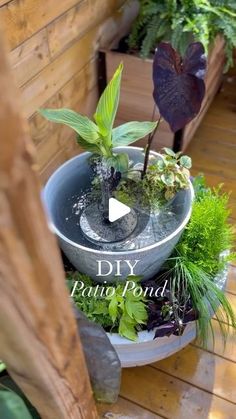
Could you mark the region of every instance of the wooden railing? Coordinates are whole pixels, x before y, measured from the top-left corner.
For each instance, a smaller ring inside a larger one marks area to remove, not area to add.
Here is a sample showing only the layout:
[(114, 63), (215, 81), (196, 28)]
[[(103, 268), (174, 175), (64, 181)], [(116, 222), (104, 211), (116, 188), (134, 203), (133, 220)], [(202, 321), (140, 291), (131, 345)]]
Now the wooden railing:
[(0, 39), (0, 161), (0, 339), (0, 357), (6, 364), (9, 373), (38, 411), (42, 419), (90, 419), (97, 418), (97, 414), (81, 345), (66, 288), (58, 249), (54, 238), (48, 228), (41, 202), (39, 181), (34, 170), (34, 148), (29, 137), (27, 124), (20, 115), (20, 105), (7, 61), (2, 39)]

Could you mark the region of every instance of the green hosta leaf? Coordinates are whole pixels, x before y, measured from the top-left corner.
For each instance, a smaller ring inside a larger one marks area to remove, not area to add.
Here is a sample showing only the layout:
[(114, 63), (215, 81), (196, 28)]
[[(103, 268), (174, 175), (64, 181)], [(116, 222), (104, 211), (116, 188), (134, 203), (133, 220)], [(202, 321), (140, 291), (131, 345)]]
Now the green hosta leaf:
[(120, 335), (129, 339), (133, 341), (137, 340), (137, 333), (135, 329), (135, 324), (136, 322), (129, 317), (125, 312), (121, 317), (119, 325), (119, 333)]
[(124, 124), (117, 127), (112, 130), (112, 141), (113, 147), (120, 146), (125, 146), (130, 144), (144, 137), (150, 133), (154, 130), (157, 124), (157, 122), (139, 122), (135, 121), (133, 122), (129, 122)]
[(108, 84), (99, 100), (94, 117), (97, 124), (101, 133), (104, 137), (110, 134), (111, 129), (112, 129), (116, 114), (119, 102), (120, 90), (121, 77), (123, 68), (123, 64), (121, 63), (114, 74), (111, 80)]
[(11, 391), (5, 390), (1, 390), (0, 393), (0, 408), (1, 418), (4, 419), (32, 419), (32, 417), (27, 408), (23, 400), (15, 393)]
[(175, 178), (173, 173), (171, 172), (167, 173), (165, 173), (161, 175), (161, 179), (164, 184), (168, 186), (172, 186), (174, 182)]
[(91, 143), (96, 143), (99, 137), (99, 130), (96, 124), (89, 119), (88, 117), (80, 115), (72, 110), (64, 108), (59, 109), (40, 109), (41, 116), (42, 115), (50, 121), (57, 123), (65, 124), (77, 132), (86, 142)]
[(191, 158), (185, 155), (183, 156), (181, 156), (180, 161), (180, 165), (185, 168), (190, 169), (192, 166), (192, 162)]
[(115, 170), (121, 172), (121, 173), (129, 171), (128, 170), (129, 162), (128, 155), (125, 153), (121, 153), (119, 154), (113, 155), (113, 156), (107, 159), (107, 162), (110, 167), (114, 167)]

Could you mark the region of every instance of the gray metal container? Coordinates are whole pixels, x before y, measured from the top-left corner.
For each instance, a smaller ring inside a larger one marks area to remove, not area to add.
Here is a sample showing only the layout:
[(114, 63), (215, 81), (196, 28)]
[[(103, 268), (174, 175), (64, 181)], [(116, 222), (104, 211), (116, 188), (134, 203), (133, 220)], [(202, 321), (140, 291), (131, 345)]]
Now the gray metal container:
[[(52, 230), (58, 237), (60, 246), (70, 261), (79, 271), (88, 275), (98, 282), (109, 281), (114, 281), (114, 272), (102, 278), (97, 276), (98, 260), (106, 260), (115, 266), (116, 260), (120, 260), (121, 272), (122, 276), (118, 279), (126, 279), (130, 272), (130, 269), (125, 261), (129, 260), (133, 265), (136, 260), (139, 260), (135, 274), (142, 275), (144, 279), (148, 279), (155, 275), (168, 257), (179, 240), (182, 233), (190, 217), (191, 213), (193, 197), (193, 189), (191, 183), (189, 183), (189, 188), (178, 193), (175, 199), (177, 206), (181, 212), (178, 216), (180, 221), (177, 229), (164, 239), (154, 244), (141, 249), (124, 251), (105, 251), (97, 250), (89, 246), (89, 243), (84, 246), (71, 240), (65, 235), (64, 225), (66, 221), (62, 215), (66, 200), (80, 191), (90, 186), (92, 178), (92, 172), (88, 160), (90, 153), (86, 152), (71, 159), (65, 163), (55, 171), (49, 179), (44, 189), (43, 198), (49, 218), (49, 224)], [(143, 163), (143, 149), (129, 146), (130, 147), (116, 147), (115, 152), (126, 152), (134, 163)], [(157, 152), (152, 154), (158, 156)]]

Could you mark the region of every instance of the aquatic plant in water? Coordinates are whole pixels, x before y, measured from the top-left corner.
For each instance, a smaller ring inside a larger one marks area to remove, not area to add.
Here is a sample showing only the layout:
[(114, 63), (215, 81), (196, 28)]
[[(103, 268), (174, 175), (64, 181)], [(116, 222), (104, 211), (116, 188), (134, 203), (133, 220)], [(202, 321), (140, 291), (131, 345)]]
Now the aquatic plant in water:
[(67, 125), (71, 128), (78, 134), (77, 139), (78, 144), (84, 149), (102, 157), (109, 167), (113, 167), (116, 171), (123, 172), (128, 170), (128, 157), (126, 153), (114, 153), (113, 148), (119, 146), (126, 146), (147, 135), (155, 129), (157, 122), (139, 122), (135, 121), (126, 123), (114, 128), (114, 123), (119, 102), (121, 79), (123, 68), (123, 64), (121, 63), (99, 99), (95, 113), (92, 120), (70, 109), (41, 109), (40, 112), (44, 117), (53, 122)]

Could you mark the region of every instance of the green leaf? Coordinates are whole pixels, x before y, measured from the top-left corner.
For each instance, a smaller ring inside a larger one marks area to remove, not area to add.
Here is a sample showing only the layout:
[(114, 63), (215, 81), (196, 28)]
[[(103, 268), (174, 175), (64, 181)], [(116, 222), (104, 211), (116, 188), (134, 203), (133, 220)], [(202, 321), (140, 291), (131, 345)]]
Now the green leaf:
[(100, 149), (98, 145), (97, 144), (89, 143), (85, 140), (79, 135), (78, 135), (76, 139), (77, 143), (84, 149), (90, 152), (98, 154), (102, 154)]
[(0, 393), (0, 406), (1, 418), (4, 419), (32, 419), (32, 417), (27, 408), (23, 400), (15, 393), (11, 391), (5, 390), (1, 390)]
[(111, 317), (113, 323), (115, 323), (116, 319), (117, 319), (118, 309), (118, 302), (116, 294), (114, 294), (111, 298), (108, 309), (110, 317)]
[[(20, 388), (17, 385), (8, 375), (4, 375), (0, 377), (0, 388), (3, 387), (7, 390), (10, 391), (19, 396), (19, 397), (25, 404), (29, 412), (33, 419), (41, 419), (37, 411), (36, 410), (27, 399)], [(1, 412), (1, 402), (0, 404), (0, 415), (1, 419), (2, 419)]]
[(181, 151), (180, 151), (176, 153), (175, 154), (176, 159), (177, 159), (181, 156), (183, 152)]
[(128, 171), (129, 161), (128, 155), (125, 153), (121, 153), (119, 154), (113, 155), (113, 156), (107, 159), (107, 163), (110, 167), (114, 167), (115, 170), (121, 172), (121, 173), (126, 172)]
[(107, 314), (108, 312), (107, 307), (107, 303), (104, 299), (102, 302), (99, 298), (96, 302), (95, 306), (94, 304), (93, 313), (94, 315), (103, 314)]
[(99, 137), (99, 130), (96, 124), (89, 119), (88, 117), (80, 115), (72, 110), (64, 108), (59, 109), (42, 109), (38, 112), (50, 121), (57, 123), (65, 124), (77, 132), (86, 142), (91, 143), (96, 143)]
[(180, 165), (185, 168), (190, 169), (192, 166), (192, 161), (190, 157), (185, 155), (183, 156), (181, 156), (180, 161)]
[(170, 173), (165, 173), (161, 175), (161, 179), (164, 184), (168, 186), (172, 186), (174, 182), (175, 178), (173, 172), (168, 172)]
[(163, 149), (166, 154), (174, 158), (176, 158), (176, 154), (172, 149), (165, 147)]
[(109, 136), (113, 126), (118, 106), (119, 102), (120, 90), (121, 77), (124, 64), (120, 63), (110, 82), (108, 84), (100, 98), (94, 116), (94, 118), (99, 128), (100, 132), (103, 136)]
[(144, 303), (141, 301), (127, 299), (125, 303), (125, 307), (128, 314), (136, 323), (141, 324), (145, 324), (147, 320), (147, 311)]
[(125, 146), (130, 144), (144, 137), (150, 133), (154, 130), (157, 124), (157, 122), (139, 122), (135, 121), (133, 122), (129, 122), (124, 124), (117, 127), (112, 130), (112, 143), (113, 147), (120, 146)]
[(119, 334), (133, 341), (136, 341), (137, 339), (137, 333), (135, 329), (135, 321), (131, 319), (128, 315), (124, 313), (121, 317), (119, 327)]
[(159, 171), (161, 171), (161, 172), (165, 170), (166, 166), (166, 163), (164, 159), (159, 159), (156, 164)]

